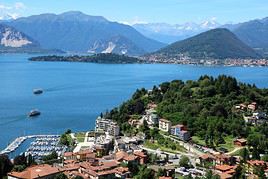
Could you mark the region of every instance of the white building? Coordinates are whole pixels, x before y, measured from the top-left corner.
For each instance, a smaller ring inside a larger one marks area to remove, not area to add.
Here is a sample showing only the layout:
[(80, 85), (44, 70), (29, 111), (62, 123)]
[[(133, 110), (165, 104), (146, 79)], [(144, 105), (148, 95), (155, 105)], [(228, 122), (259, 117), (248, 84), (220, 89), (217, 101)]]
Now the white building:
[(98, 117), (96, 120), (95, 130), (98, 132), (103, 131), (108, 133), (109, 135), (114, 136), (118, 136), (120, 131), (120, 129), (116, 122), (113, 121), (109, 119), (105, 119)]
[(169, 121), (165, 119), (160, 119), (159, 122), (159, 129), (163, 131), (168, 132), (170, 131), (172, 123)]

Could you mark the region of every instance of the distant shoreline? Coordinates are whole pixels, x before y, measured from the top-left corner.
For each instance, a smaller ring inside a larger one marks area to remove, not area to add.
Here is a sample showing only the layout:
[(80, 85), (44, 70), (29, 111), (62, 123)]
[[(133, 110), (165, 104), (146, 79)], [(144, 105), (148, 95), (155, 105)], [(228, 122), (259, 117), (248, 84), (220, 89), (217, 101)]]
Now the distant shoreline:
[(221, 59), (223, 60), (217, 59), (211, 59), (197, 60), (199, 59), (191, 60), (175, 60), (171, 61), (167, 60), (153, 60), (142, 58), (130, 57), (125, 55), (109, 54), (94, 54), (96, 55), (78, 56), (80, 55), (64, 56), (59, 56), (55, 55), (43, 56), (32, 57), (28, 59), (29, 61), (44, 62), (71, 62), (78, 63), (76, 62), (85, 63), (110, 64), (175, 64), (184, 65), (205, 66), (212, 67), (216, 66), (221, 67), (221, 66), (228, 67), (267, 67), (268, 65), (268, 60), (262, 59)]

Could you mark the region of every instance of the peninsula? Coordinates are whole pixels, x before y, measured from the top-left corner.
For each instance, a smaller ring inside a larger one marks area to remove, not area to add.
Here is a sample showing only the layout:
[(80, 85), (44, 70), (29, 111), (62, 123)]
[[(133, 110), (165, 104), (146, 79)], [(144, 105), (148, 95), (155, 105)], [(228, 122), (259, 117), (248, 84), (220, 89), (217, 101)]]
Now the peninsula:
[(109, 53), (99, 53), (101, 54), (96, 54), (89, 56), (90, 55), (84, 56), (80, 56), (76, 55), (70, 56), (60, 56), (54, 55), (46, 56), (42, 56), (32, 57), (28, 59), (31, 61), (37, 61), (62, 62), (79, 62), (98, 63), (117, 64), (127, 64), (140, 63), (143, 61), (139, 59), (134, 57), (130, 57), (125, 55), (121, 55)]

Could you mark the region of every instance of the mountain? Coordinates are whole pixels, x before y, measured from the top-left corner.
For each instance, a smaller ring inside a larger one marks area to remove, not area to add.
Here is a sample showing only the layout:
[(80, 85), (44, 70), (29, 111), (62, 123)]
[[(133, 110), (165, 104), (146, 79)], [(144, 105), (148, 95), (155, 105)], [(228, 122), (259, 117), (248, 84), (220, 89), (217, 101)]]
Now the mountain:
[(226, 29), (222, 28), (219, 28), (211, 30), (202, 33), (195, 36), (182, 41), (176, 42), (152, 54), (155, 55), (160, 55), (165, 57), (169, 57), (176, 56), (179, 54), (183, 54), (192, 58), (201, 59), (212, 58), (216, 59), (235, 58), (258, 58), (261, 56), (251, 48), (245, 44), (240, 40), (230, 31)]
[(233, 24), (235, 25), (230, 24), (226, 25), (225, 26), (238, 36), (241, 40), (253, 48), (268, 48), (268, 18), (262, 18), (264, 19), (259, 19), (246, 22), (238, 24)]
[(0, 24), (0, 51), (1, 53), (5, 52), (20, 51), (31, 51), (32, 49), (36, 49), (40, 48), (39, 44), (34, 40), (28, 36), (12, 27), (7, 26), (2, 24)]
[(14, 28), (3, 24), (0, 24), (0, 53), (63, 53), (63, 52), (59, 50), (49, 49), (45, 49), (41, 48), (38, 42), (32, 38), (22, 32), (21, 32)]
[(171, 43), (176, 41), (185, 39), (205, 31), (209, 30), (214, 29), (220, 26), (221, 25), (214, 20), (210, 20), (197, 24), (199, 23), (194, 23), (190, 22), (182, 24), (177, 24), (173, 25), (165, 23), (156, 23), (138, 24), (134, 24), (133, 27), (141, 33), (146, 36), (153, 39), (160, 41), (164, 43)]
[[(93, 48), (96, 51), (102, 51), (107, 48), (121, 51), (117, 49), (124, 49), (123, 52), (126, 52), (131, 55), (142, 54), (142, 53), (155, 51), (164, 46), (164, 44), (154, 40), (145, 37), (134, 29), (133, 27), (115, 22), (111, 22), (100, 16), (91, 16), (75, 11), (70, 11), (59, 15), (53, 14), (44, 14), (20, 18), (5, 23), (14, 27), (37, 40), (43, 48), (54, 48), (72, 52), (91, 52)], [(116, 45), (116, 49), (112, 47)], [(110, 51), (114, 53), (114, 50)]]
[(110, 53), (123, 54), (127, 54), (138, 55), (146, 53), (145, 51), (133, 43), (133, 42), (126, 38), (122, 36), (115, 36), (111, 38), (106, 40), (101, 40), (95, 41), (95, 43), (91, 46), (89, 47), (88, 52), (93, 53)]

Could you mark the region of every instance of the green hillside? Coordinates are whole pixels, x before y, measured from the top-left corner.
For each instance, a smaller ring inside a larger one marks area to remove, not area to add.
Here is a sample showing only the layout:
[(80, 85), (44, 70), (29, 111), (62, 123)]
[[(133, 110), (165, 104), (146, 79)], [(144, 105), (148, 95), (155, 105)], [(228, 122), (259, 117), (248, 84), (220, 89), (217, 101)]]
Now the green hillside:
[(245, 44), (234, 35), (233, 33), (226, 29), (222, 28), (211, 30), (192, 37), (185, 40), (176, 42), (164, 48), (163, 48), (153, 54), (158, 54), (163, 56), (170, 57), (175, 56), (179, 54), (183, 54), (187, 55), (192, 58), (202, 59), (207, 58), (225, 59), (228, 58), (260, 58), (261, 56), (250, 47)]

